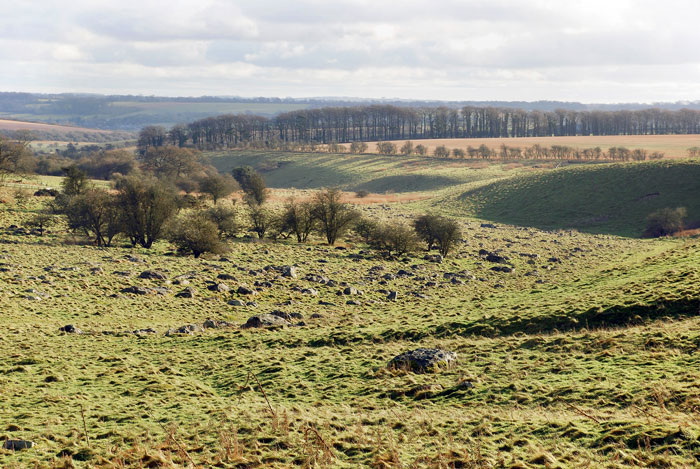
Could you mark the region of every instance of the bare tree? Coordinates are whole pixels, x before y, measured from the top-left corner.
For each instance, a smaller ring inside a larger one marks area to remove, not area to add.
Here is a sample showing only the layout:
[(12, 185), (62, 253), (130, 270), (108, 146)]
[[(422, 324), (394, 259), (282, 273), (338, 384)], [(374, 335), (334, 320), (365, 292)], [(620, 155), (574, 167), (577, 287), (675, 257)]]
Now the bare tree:
[(351, 227), (353, 222), (357, 219), (358, 215), (349, 205), (341, 202), (342, 192), (336, 188), (327, 188), (316, 193), (313, 199), (311, 211), (314, 217), (319, 223), (319, 230), (326, 238), (329, 245), (334, 245), (338, 238), (340, 236)]

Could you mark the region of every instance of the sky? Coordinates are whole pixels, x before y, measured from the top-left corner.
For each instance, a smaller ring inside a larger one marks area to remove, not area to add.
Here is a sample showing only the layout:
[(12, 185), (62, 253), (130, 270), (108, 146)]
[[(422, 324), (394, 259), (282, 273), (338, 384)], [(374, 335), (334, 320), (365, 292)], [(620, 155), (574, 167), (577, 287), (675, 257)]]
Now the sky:
[(323, 97), (393, 98), (425, 100), (556, 100), (595, 103), (685, 101), (700, 100), (700, 3), (696, 0), (419, 0), (196, 0), (67, 0), (18, 0), (4, 7), (0, 16), (0, 91), (73, 92), (170, 96)]

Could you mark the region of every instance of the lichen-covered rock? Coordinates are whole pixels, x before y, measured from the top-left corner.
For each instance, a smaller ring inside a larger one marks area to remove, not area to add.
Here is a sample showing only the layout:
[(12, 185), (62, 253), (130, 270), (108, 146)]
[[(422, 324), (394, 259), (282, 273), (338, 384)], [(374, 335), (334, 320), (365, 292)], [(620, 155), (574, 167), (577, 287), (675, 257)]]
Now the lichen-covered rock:
[(388, 367), (396, 369), (403, 369), (419, 373), (437, 372), (450, 367), (456, 362), (457, 354), (454, 352), (438, 349), (433, 349), (419, 348), (402, 354), (395, 357), (390, 361)]

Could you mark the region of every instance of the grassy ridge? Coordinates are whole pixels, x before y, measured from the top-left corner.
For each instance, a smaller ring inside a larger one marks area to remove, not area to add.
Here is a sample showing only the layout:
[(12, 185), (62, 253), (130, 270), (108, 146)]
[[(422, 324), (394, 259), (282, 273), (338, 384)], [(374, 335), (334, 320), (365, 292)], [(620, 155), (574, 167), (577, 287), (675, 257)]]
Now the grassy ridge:
[(504, 166), (497, 164), (476, 164), (472, 162), (420, 157), (310, 153), (300, 153), (257, 151), (229, 151), (208, 153), (212, 164), (220, 171), (228, 172), (235, 167), (249, 165), (263, 173), (268, 186), (276, 188), (285, 188), (312, 189), (324, 187), (339, 187), (345, 190), (358, 190), (363, 189), (379, 193), (388, 191), (399, 192), (434, 191), (467, 183), (499, 178), (511, 174)]
[(687, 160), (571, 167), (553, 171), (522, 175), (499, 181), (467, 191), (455, 200), (469, 214), (480, 218), (506, 223), (548, 229), (572, 228), (593, 233), (607, 233), (625, 236), (640, 236), (644, 228), (646, 217), (655, 210), (667, 207), (673, 208), (681, 206), (688, 208), (688, 222), (700, 220), (700, 194), (698, 183), (700, 179), (700, 160)]

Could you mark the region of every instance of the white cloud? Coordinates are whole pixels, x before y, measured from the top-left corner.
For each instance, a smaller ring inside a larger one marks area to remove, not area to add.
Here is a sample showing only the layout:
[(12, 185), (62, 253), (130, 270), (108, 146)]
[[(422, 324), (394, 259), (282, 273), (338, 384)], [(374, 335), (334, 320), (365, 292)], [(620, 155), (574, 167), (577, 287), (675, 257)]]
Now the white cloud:
[(592, 0), (585, 2), (562, 2), (558, 0), (407, 0), (400, 2), (385, 0), (264, 0), (252, 1), (200, 0), (121, 0), (73, 0), (69, 2), (26, 0), (0, 15), (0, 67), (14, 72), (0, 75), (2, 90), (123, 92), (166, 95), (237, 94), (241, 95), (401, 97), (419, 99), (553, 99), (609, 102), (700, 99), (700, 54), (696, 46), (700, 35), (695, 24), (700, 12), (700, 4), (690, 0), (668, 0), (662, 3), (645, 0)]

